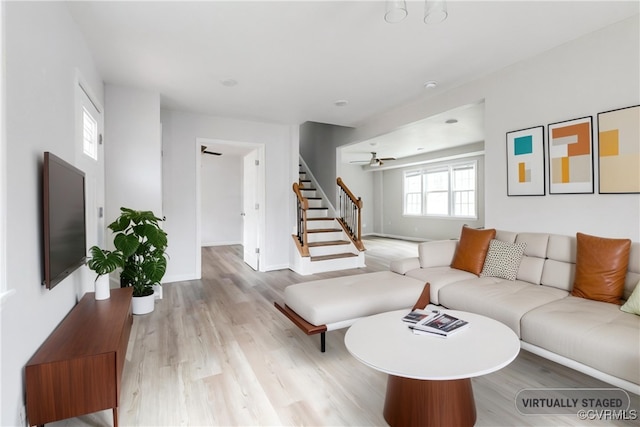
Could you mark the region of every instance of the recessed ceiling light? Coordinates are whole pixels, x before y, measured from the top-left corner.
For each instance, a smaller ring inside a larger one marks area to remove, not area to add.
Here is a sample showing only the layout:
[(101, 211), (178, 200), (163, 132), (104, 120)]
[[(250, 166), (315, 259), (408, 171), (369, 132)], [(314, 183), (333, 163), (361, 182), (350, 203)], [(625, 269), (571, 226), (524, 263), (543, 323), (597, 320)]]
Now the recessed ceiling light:
[(436, 87), (438, 83), (435, 81), (431, 80), (424, 83), (424, 87), (427, 89), (432, 89)]
[(220, 81), (221, 84), (226, 87), (232, 87), (237, 85), (238, 83), (239, 82), (234, 79), (230, 78), (226, 79)]
[(449, 119), (444, 122), (447, 124), (453, 124), (458, 123), (458, 120), (456, 119)]
[(347, 105), (349, 102), (350, 101), (346, 100), (342, 99), (344, 100), (338, 100), (334, 102), (334, 105), (339, 107), (343, 107)]

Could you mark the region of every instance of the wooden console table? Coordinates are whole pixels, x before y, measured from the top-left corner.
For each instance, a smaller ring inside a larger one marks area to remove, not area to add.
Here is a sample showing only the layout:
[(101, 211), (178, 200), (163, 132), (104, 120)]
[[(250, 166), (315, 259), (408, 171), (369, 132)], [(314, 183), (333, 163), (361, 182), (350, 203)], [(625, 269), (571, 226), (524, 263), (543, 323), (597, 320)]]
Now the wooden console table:
[(117, 409), (119, 400), (122, 373), (133, 319), (131, 310), (132, 288), (111, 289), (110, 299), (96, 301), (93, 292), (86, 293), (83, 297), (42, 345), (26, 365), (26, 406), (29, 425), (42, 425), (46, 423), (112, 408), (114, 427), (118, 425)]

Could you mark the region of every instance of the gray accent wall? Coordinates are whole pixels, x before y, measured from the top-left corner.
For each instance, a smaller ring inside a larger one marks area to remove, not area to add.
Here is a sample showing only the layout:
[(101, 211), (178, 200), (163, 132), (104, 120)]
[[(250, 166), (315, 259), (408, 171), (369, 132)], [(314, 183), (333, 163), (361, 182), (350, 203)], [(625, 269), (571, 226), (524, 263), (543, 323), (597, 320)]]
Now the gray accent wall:
[(313, 122), (305, 122), (300, 127), (300, 154), (309, 168), (311, 172), (327, 196), (334, 202), (337, 194), (336, 187), (337, 169), (336, 148), (351, 141), (353, 132), (353, 128)]

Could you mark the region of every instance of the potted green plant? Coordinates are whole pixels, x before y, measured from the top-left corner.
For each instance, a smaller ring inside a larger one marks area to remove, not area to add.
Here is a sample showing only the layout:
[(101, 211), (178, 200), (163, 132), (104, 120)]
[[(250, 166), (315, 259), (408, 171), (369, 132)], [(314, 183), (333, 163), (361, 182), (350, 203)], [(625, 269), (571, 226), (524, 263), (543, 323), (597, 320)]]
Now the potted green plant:
[(87, 262), (88, 267), (97, 274), (94, 284), (95, 288), (95, 299), (98, 300), (108, 299), (110, 295), (109, 279), (108, 274), (114, 271), (118, 268), (124, 266), (124, 259), (122, 253), (118, 251), (114, 251), (104, 250), (97, 246), (90, 247), (91, 258)]
[(161, 219), (157, 217), (150, 211), (138, 211), (123, 207), (121, 207), (121, 215), (107, 227), (115, 233), (114, 240), (115, 249), (122, 254), (124, 262), (120, 278), (122, 287), (133, 286), (133, 308), (134, 314), (145, 314), (154, 310), (154, 285), (159, 285), (166, 271), (167, 263), (166, 249), (167, 245), (167, 234), (160, 226)]

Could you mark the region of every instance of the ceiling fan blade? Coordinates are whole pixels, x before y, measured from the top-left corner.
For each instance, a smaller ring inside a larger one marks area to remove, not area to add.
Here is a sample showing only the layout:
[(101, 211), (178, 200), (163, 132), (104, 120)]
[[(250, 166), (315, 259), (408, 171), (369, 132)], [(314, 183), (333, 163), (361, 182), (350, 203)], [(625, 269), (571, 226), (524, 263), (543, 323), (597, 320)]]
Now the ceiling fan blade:
[(214, 155), (219, 156), (223, 155), (222, 154), (222, 153), (217, 152), (207, 151), (207, 147), (203, 145), (201, 145), (201, 153), (206, 154)]
[(396, 160), (396, 158), (394, 157), (386, 157), (382, 158), (379, 158), (379, 160), (384, 161), (392, 160)]

